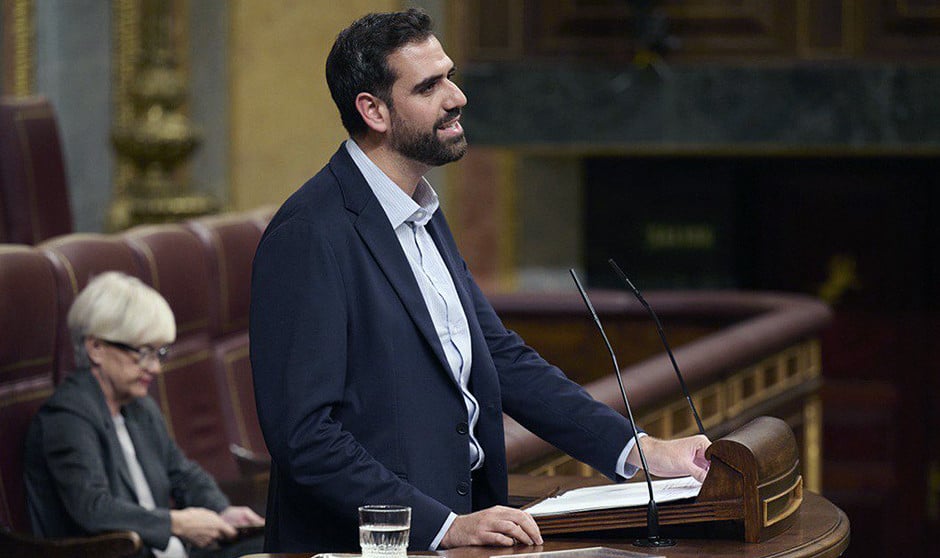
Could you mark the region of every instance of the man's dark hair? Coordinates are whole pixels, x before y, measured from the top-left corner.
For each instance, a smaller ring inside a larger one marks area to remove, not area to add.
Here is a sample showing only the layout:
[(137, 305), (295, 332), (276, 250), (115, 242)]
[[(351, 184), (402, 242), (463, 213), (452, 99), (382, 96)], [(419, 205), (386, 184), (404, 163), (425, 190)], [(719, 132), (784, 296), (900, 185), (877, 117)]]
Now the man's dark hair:
[(374, 95), (392, 107), (391, 88), (397, 77), (386, 62), (389, 55), (406, 44), (424, 41), (431, 36), (432, 21), (428, 15), (416, 8), (401, 12), (369, 14), (355, 21), (337, 36), (326, 62), (326, 79), (333, 99), (339, 110), (343, 125), (353, 138), (367, 132), (367, 127), (355, 106), (355, 99), (360, 92), (367, 92)]

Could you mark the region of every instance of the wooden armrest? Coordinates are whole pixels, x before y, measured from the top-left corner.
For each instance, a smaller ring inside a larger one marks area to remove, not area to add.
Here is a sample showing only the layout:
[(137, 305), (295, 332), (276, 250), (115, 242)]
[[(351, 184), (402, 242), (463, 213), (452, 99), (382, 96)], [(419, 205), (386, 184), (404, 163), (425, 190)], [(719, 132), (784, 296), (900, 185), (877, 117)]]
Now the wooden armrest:
[(229, 448), (236, 461), (240, 474), (240, 478), (218, 483), (220, 487), (234, 505), (244, 505), (249, 507), (259, 514), (263, 516), (265, 512), (267, 493), (267, 489), (271, 460), (268, 455), (254, 452), (237, 444), (231, 444)]
[(231, 444), (229, 448), (235, 459), (240, 472), (244, 477), (251, 477), (263, 473), (269, 473), (271, 462), (270, 456), (262, 454), (252, 451), (237, 444)]
[(119, 531), (86, 537), (47, 539), (10, 531), (5, 528), (0, 528), (0, 555), (13, 557), (26, 556), (41, 556), (49, 558), (70, 558), (82, 556), (101, 558), (119, 558), (135, 555), (143, 547), (138, 533), (131, 531)]

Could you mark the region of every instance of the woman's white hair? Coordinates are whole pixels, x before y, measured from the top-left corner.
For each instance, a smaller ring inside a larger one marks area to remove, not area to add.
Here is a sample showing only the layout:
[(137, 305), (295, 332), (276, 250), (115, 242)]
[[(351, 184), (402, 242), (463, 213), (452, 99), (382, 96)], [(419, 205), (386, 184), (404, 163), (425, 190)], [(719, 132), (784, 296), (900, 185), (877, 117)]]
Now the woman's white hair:
[(76, 367), (87, 367), (90, 363), (83, 341), (88, 337), (123, 343), (133, 346), (151, 345), (155, 348), (175, 341), (176, 331), (175, 318), (167, 302), (157, 291), (135, 278), (113, 270), (94, 277), (75, 299), (69, 311), (67, 320), (74, 348)]

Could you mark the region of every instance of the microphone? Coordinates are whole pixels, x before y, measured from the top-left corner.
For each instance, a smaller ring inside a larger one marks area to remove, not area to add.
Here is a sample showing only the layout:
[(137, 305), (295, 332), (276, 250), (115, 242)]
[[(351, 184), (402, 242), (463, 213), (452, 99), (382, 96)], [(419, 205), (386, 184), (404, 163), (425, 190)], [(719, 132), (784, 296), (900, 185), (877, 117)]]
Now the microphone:
[(659, 336), (667, 352), (677, 377), (683, 393), (690, 407), (699, 430), (700, 434), (705, 435), (706, 433), (696, 408), (691, 398), (672, 351), (666, 339), (661, 322), (656, 314), (639, 291), (612, 258), (607, 261), (614, 270), (629, 288), (638, 301), (643, 305), (655, 322)]
[(633, 544), (642, 547), (662, 547), (673, 546), (677, 543), (672, 539), (659, 537), (659, 522), (658, 509), (654, 497), (652, 484), (646, 459), (639, 440), (639, 434), (625, 390), (619, 366), (613, 349), (609, 341), (601, 322), (576, 274), (574, 269), (568, 269), (585, 304), (598, 328), (612, 359), (615, 373), (626, 410), (627, 410), (638, 452), (644, 471), (649, 494), (649, 499), (647, 513), (647, 539), (636, 539)]

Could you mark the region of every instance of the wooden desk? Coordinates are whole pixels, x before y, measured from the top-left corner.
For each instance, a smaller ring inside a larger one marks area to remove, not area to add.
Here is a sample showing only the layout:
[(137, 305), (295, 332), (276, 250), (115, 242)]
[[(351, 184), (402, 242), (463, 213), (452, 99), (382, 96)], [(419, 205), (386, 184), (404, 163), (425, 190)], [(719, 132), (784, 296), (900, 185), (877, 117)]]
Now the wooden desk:
[[(842, 511), (826, 499), (814, 493), (806, 492), (795, 523), (785, 532), (764, 543), (747, 544), (739, 540), (698, 538), (680, 538), (676, 546), (662, 549), (644, 549), (632, 546), (635, 531), (631, 531), (629, 537), (624, 537), (625, 533), (609, 532), (590, 538), (558, 537), (547, 539), (541, 547), (518, 546), (510, 548), (492, 547), (467, 547), (422, 554), (450, 558), (488, 558), (492, 556), (507, 556), (526, 553), (598, 546), (604, 546), (659, 555), (669, 558), (716, 557), (757, 558), (767, 557), (782, 558), (803, 558), (807, 557), (836, 558), (844, 552), (849, 542), (849, 520)], [(255, 554), (251, 558), (308, 558), (312, 553), (289, 554)], [(667, 529), (661, 529), (666, 534), (670, 534)]]

